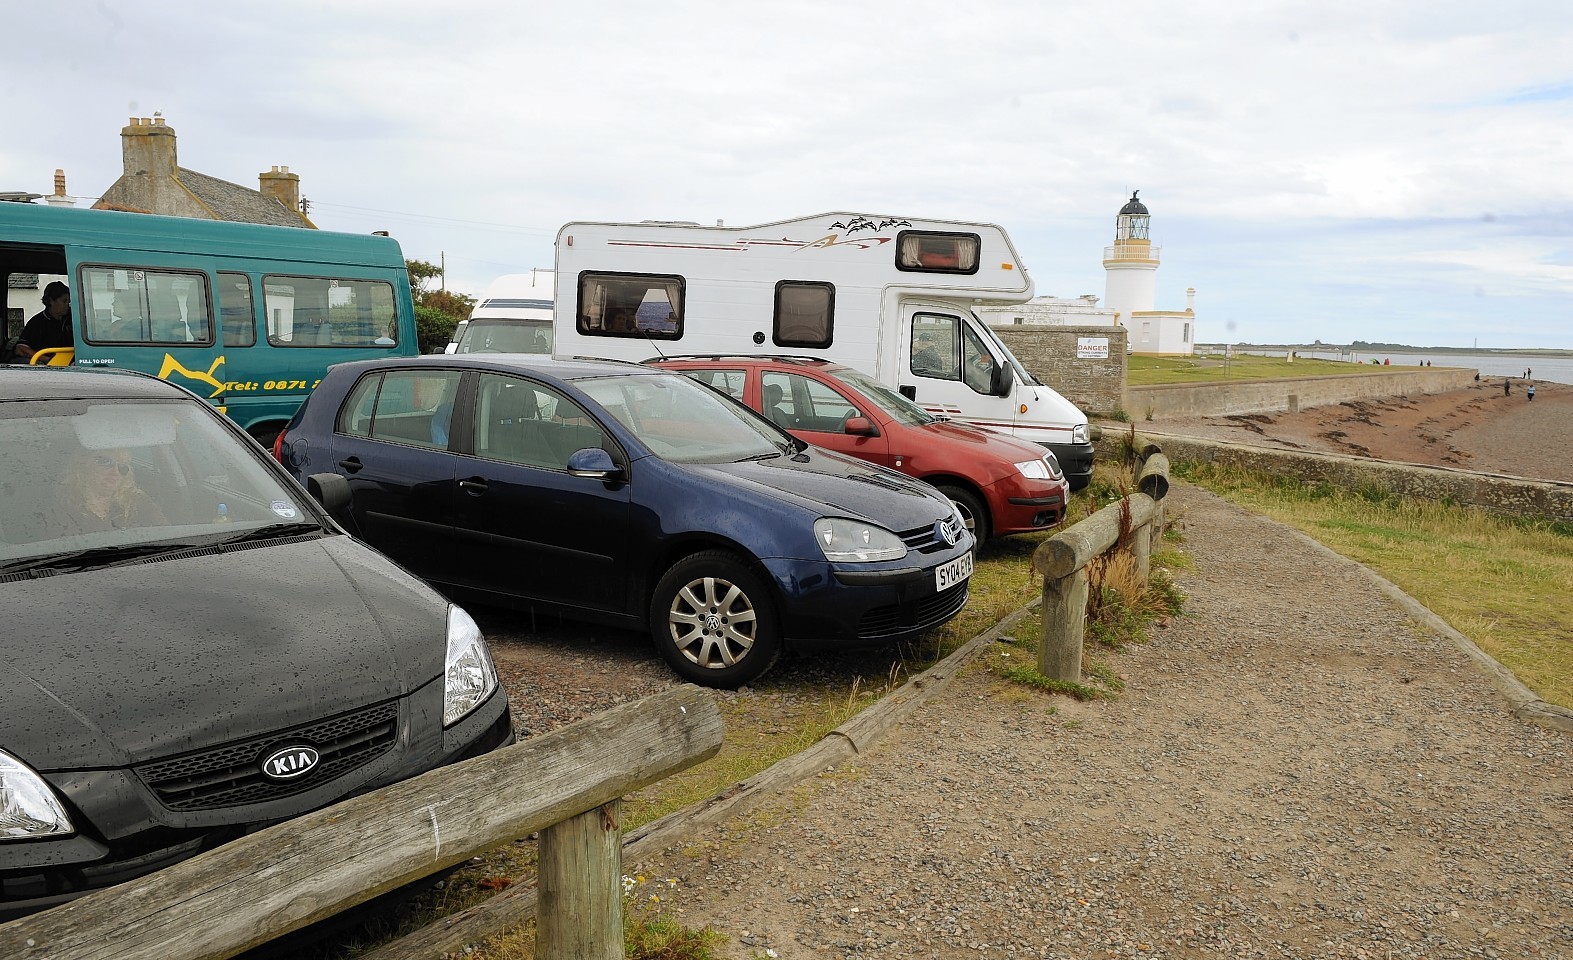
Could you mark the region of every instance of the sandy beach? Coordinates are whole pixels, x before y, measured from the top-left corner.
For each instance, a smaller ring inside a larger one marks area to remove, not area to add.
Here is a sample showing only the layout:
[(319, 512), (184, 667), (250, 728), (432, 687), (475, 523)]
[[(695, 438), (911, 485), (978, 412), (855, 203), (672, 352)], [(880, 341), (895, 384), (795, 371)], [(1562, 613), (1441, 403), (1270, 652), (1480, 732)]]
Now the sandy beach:
[(1488, 378), (1463, 390), (1355, 401), (1303, 409), (1299, 412), (1163, 419), (1135, 425), (1156, 432), (1229, 440), (1301, 450), (1332, 452), (1537, 479), (1573, 482), (1573, 385), (1537, 382), (1534, 400), (1528, 399), (1525, 380), (1513, 380), (1511, 394), (1504, 395), (1501, 378)]

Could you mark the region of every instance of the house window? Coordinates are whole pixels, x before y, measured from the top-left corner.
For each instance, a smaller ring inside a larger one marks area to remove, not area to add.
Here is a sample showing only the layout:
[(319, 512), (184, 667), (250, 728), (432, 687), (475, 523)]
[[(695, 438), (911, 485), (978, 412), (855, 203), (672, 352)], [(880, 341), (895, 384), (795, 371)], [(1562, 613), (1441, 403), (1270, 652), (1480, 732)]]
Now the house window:
[(684, 280), (681, 276), (587, 272), (579, 275), (576, 327), (581, 335), (674, 340), (681, 339), (683, 328)]
[(1183, 325), (1183, 335), (1182, 342), (1187, 343), (1191, 343), (1191, 324), (1188, 322)]
[(786, 347), (827, 348), (832, 343), (834, 310), (834, 286), (830, 283), (786, 280), (776, 283), (774, 305), (773, 338), (775, 345)]
[(910, 272), (942, 273), (971, 275), (978, 271), (980, 240), (977, 234), (941, 233), (913, 231), (902, 231), (898, 234), (896, 246), (896, 265), (899, 270)]

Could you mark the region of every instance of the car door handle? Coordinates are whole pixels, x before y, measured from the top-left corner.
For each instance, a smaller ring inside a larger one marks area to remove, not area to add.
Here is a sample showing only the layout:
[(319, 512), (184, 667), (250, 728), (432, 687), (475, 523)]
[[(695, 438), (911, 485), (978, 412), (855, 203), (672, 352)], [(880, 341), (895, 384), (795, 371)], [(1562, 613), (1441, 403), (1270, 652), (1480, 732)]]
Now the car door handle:
[(357, 457), (353, 457), (338, 461), (338, 465), (344, 470), (350, 473), (355, 473), (362, 469), (362, 464)]
[(467, 493), (474, 495), (479, 495), (485, 493), (488, 489), (488, 483), (484, 478), (478, 477), (473, 477), (458, 481), (458, 486)]

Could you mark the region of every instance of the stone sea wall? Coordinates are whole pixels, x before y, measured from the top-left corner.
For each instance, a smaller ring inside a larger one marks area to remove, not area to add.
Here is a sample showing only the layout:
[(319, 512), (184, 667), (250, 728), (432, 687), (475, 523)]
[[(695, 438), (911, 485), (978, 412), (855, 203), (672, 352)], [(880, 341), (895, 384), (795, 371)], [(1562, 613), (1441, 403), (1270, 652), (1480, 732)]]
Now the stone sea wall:
[[(1193, 462), (1294, 478), (1305, 483), (1325, 482), (1346, 489), (1377, 487), (1401, 496), (1459, 503), (1503, 514), (1573, 520), (1573, 484), (1534, 480), (1446, 468), (1394, 463), (1339, 454), (1279, 450), (1226, 441), (1175, 436), (1139, 429), (1135, 432), (1138, 447), (1154, 442), (1173, 464)], [(1096, 442), (1100, 459), (1119, 459), (1130, 432), (1107, 428)]]
[(1443, 392), (1467, 387), (1475, 381), (1473, 369), (1411, 367), (1378, 373), (1204, 383), (1128, 387), (1125, 410), (1133, 420), (1154, 421), (1175, 417), (1233, 415), (1255, 413), (1296, 412), (1302, 408), (1339, 403), (1350, 400)]

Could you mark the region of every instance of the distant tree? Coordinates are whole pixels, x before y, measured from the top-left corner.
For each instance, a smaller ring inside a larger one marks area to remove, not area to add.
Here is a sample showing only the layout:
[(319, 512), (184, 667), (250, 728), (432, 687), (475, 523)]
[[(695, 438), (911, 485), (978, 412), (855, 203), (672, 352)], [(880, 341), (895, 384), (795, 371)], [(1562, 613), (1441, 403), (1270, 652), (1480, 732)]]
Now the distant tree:
[(431, 281), (442, 276), (441, 268), (428, 262), (419, 260), (407, 260), (406, 264), (410, 279), (412, 298), (415, 304), (419, 351), (424, 354), (438, 351), (449, 341), (458, 322), (468, 317), (476, 301), (473, 297), (443, 289), (431, 290), (427, 288)]

